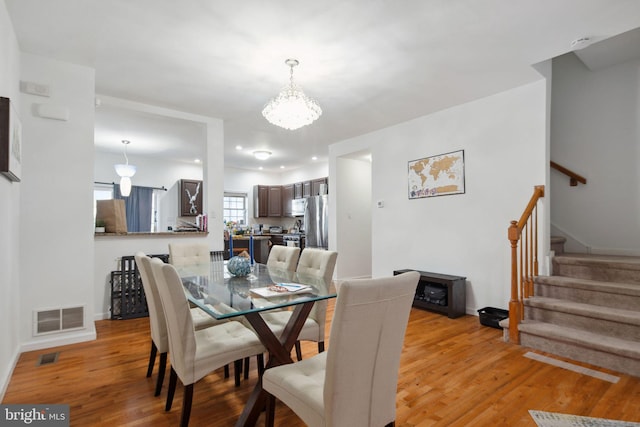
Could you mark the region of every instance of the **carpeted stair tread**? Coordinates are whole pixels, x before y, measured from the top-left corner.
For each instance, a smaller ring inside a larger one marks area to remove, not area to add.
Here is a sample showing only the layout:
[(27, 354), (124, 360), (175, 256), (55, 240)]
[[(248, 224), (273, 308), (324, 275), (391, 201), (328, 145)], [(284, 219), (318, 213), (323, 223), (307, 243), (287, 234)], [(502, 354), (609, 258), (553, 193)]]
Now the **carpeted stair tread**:
[(640, 257), (607, 255), (572, 253), (564, 253), (554, 257), (554, 262), (570, 265), (583, 265), (587, 266), (596, 265), (608, 266), (612, 268), (616, 268), (640, 271)]
[(550, 237), (550, 241), (553, 245), (553, 243), (565, 243), (567, 239), (565, 237), (559, 236), (552, 236)]
[(640, 361), (640, 343), (601, 335), (582, 330), (575, 329), (551, 324), (533, 321), (525, 321), (518, 326), (521, 333), (529, 334), (539, 336), (547, 339), (560, 341), (582, 347), (589, 348), (608, 353), (616, 354)]
[(592, 291), (602, 292), (640, 297), (640, 285), (633, 283), (624, 283), (608, 282), (596, 280), (575, 278), (564, 276), (536, 276), (535, 282), (547, 285), (556, 286), (561, 286)]
[(640, 311), (615, 308), (582, 303), (560, 299), (536, 296), (529, 298), (524, 301), (525, 306), (535, 307), (587, 317), (640, 326)]

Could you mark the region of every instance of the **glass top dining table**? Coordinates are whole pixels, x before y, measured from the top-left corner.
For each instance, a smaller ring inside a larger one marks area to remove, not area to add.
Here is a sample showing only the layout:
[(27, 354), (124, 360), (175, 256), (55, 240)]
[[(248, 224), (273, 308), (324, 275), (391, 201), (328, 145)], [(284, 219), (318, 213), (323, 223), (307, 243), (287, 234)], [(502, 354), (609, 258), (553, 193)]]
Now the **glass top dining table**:
[[(276, 268), (270, 268), (263, 264), (253, 264), (251, 273), (247, 276), (235, 276), (229, 273), (226, 267), (226, 261), (212, 261), (208, 264), (199, 264), (183, 267), (176, 267), (181, 278), (188, 300), (211, 316), (217, 319), (226, 319), (245, 315), (252, 312), (262, 312), (335, 297), (337, 292), (331, 282), (312, 275), (298, 273)], [(295, 293), (287, 293), (265, 292), (274, 295), (264, 296), (257, 292), (279, 284), (297, 284), (306, 285), (306, 288)]]
[[(242, 315), (249, 322), (269, 354), (265, 369), (284, 364), (293, 363), (291, 351), (315, 302), (336, 297), (336, 291), (332, 282), (309, 274), (300, 274), (255, 263), (249, 276), (237, 277), (229, 273), (225, 261), (213, 260), (208, 264), (176, 268), (182, 280), (185, 292), (189, 301), (216, 319), (231, 319)], [(262, 381), (258, 380), (235, 425), (240, 426), (254, 426), (266, 402), (266, 393), (262, 388)], [(261, 315), (265, 311), (288, 308), (292, 307), (290, 319), (278, 337), (270, 328)], [(293, 293), (263, 292), (270, 287), (291, 284), (309, 286), (301, 292)]]

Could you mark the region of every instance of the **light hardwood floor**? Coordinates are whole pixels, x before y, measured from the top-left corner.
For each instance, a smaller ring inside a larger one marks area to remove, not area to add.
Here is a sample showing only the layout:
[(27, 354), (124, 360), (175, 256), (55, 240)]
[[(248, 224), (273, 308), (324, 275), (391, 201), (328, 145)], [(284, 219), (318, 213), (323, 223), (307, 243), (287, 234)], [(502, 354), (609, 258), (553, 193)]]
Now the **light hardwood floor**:
[[(453, 320), (439, 314), (413, 308), (407, 332), (400, 370), (397, 400), (397, 426), (536, 426), (529, 414), (529, 409), (640, 422), (640, 379), (605, 370), (597, 370), (620, 376), (620, 381), (615, 384), (529, 359), (522, 356), (530, 350), (502, 342), (501, 331), (480, 325), (477, 316), (467, 316)], [(154, 397), (155, 374), (150, 378), (145, 378), (149, 347), (148, 318), (119, 321), (106, 320), (95, 322), (99, 339), (95, 341), (22, 354), (2, 403), (65, 403), (71, 406), (71, 426), (176, 426), (179, 422), (182, 392), (179, 385), (172, 411), (165, 413), (166, 382), (160, 397)], [(234, 388), (233, 378), (224, 379), (221, 369), (196, 384), (190, 426), (232, 426), (256, 381), (257, 375), (253, 358), (249, 380), (243, 380), (240, 387)], [(304, 426), (288, 408), (279, 403), (276, 409), (276, 426)], [(56, 364), (35, 367), (40, 354), (60, 351)], [(305, 357), (315, 354), (316, 343), (302, 343)], [(329, 304), (328, 320), (332, 317), (332, 303)]]

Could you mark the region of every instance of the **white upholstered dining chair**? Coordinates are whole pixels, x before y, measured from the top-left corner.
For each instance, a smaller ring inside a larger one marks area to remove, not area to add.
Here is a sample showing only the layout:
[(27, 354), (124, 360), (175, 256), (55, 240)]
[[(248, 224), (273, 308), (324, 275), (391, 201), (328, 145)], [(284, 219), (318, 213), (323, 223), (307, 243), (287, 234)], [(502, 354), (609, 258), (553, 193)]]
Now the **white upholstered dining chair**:
[(231, 362), (262, 353), (266, 350), (254, 332), (237, 321), (230, 321), (195, 331), (188, 301), (180, 278), (174, 266), (152, 259), (151, 265), (166, 318), (171, 366), (169, 389), (165, 409), (170, 411), (178, 377), (184, 386), (181, 420), (180, 426), (187, 427), (189, 420), (192, 401), (194, 384), (213, 371)]
[[(338, 252), (312, 248), (306, 248), (301, 255), (297, 266), (296, 273), (300, 275), (317, 277), (330, 284), (334, 273)], [(317, 326), (317, 330), (313, 331), (310, 329), (302, 331), (295, 346), (298, 360), (302, 359), (300, 344), (301, 340), (316, 341), (318, 344), (318, 353), (324, 352), (325, 326), (326, 318), (327, 300), (316, 302), (310, 313), (308, 319), (314, 322)]]
[(209, 265), (210, 261), (210, 249), (206, 243), (169, 243), (169, 263), (176, 267), (180, 267), (196, 265)]
[(302, 361), (265, 370), (262, 381), (263, 388), (268, 394), (266, 420), (266, 426), (273, 426), (276, 397), (293, 410), (310, 427), (339, 426), (362, 427), (395, 425), (396, 396), (399, 362), (410, 311), (419, 277), (418, 272), (408, 272), (394, 277), (343, 281), (337, 298), (331, 328), (328, 351)]
[[(211, 252), (207, 244), (199, 242), (191, 242), (187, 243), (169, 243), (169, 263), (175, 266), (179, 270), (188, 271), (194, 274), (203, 274), (205, 275), (209, 273), (212, 257), (217, 257), (221, 263), (224, 255), (221, 251)], [(240, 376), (240, 372), (244, 369), (244, 379), (248, 378), (250, 363), (250, 359), (246, 357), (243, 369), (241, 361), (236, 361), (234, 365), (235, 367), (235, 380), (236, 386), (239, 386)], [(261, 372), (264, 363), (262, 354), (257, 357), (258, 368)], [(225, 377), (229, 377), (229, 368), (225, 366)], [(200, 315), (210, 317), (199, 309)]]
[(300, 253), (300, 247), (291, 247), (279, 245), (274, 245), (271, 249), (266, 263), (267, 267), (281, 269), (291, 271), (295, 271), (297, 266)]
[[(305, 248), (301, 253), (296, 269), (296, 273), (310, 281), (317, 279), (327, 284), (331, 283), (337, 259), (337, 252), (312, 248)], [(327, 305), (327, 300), (322, 300), (315, 303), (299, 335), (298, 340), (295, 345), (297, 359), (301, 361), (302, 355), (300, 341), (314, 341), (318, 343), (318, 352), (323, 352), (324, 348), (326, 313)], [(291, 311), (284, 310), (263, 313), (263, 317), (274, 331), (283, 329), (291, 316)]]
[[(164, 311), (161, 302), (154, 275), (151, 270), (151, 258), (147, 256), (142, 252), (137, 252), (134, 257), (142, 282), (147, 303), (149, 316), (151, 337), (151, 348), (149, 362), (147, 370), (147, 378), (152, 375), (154, 365), (157, 353), (160, 354), (159, 368), (155, 392), (155, 396), (160, 395), (166, 368), (167, 353), (169, 349), (167, 328)], [(192, 308), (190, 312), (195, 330), (203, 329), (221, 323), (197, 308)], [(235, 376), (236, 385), (239, 385), (240, 374), (238, 371)], [(228, 377), (228, 368), (225, 369)]]

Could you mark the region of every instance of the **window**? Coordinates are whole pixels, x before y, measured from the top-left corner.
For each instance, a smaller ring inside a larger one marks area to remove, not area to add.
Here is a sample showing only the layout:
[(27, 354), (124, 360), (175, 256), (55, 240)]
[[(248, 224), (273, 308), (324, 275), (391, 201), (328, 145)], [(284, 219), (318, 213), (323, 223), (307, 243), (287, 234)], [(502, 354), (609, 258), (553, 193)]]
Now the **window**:
[(233, 221), (239, 224), (247, 224), (247, 193), (232, 193), (224, 192), (223, 213), (224, 222)]

